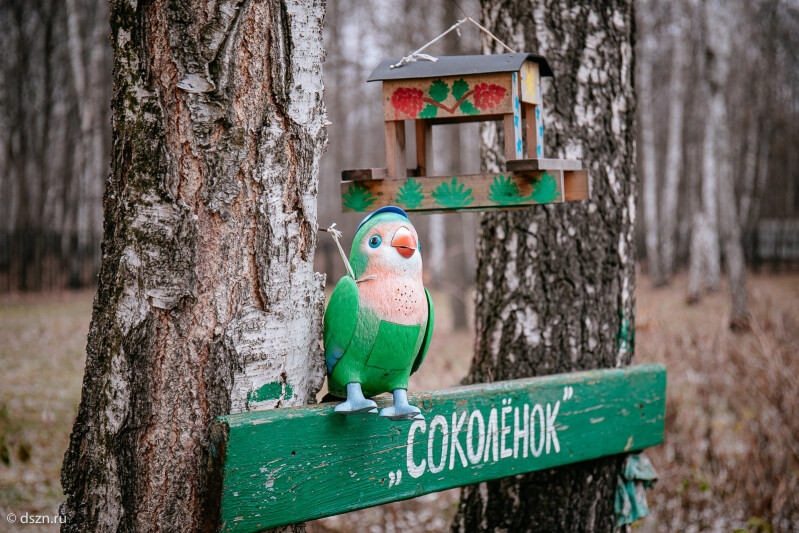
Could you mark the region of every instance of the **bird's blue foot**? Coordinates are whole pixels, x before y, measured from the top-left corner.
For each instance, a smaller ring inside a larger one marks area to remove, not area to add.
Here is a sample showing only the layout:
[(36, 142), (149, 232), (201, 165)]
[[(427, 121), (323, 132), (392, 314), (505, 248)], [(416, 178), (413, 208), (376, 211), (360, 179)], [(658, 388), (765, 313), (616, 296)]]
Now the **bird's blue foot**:
[(384, 408), (380, 412), (380, 416), (392, 420), (399, 421), (424, 420), (424, 416), (421, 414), (421, 410), (417, 407), (410, 405), (407, 400), (407, 391), (404, 389), (396, 389), (393, 391), (394, 405)]
[(375, 402), (364, 397), (362, 391), (360, 383), (349, 383), (347, 386), (347, 400), (335, 407), (335, 412), (344, 415), (349, 415), (367, 413), (377, 413), (377, 406)]

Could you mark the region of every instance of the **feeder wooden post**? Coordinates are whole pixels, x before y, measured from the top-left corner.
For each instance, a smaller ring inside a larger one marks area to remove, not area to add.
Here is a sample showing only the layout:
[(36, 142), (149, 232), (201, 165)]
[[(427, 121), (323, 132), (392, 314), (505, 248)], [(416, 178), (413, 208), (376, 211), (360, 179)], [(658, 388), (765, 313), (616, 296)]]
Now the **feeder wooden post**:
[(519, 86), (516, 72), (512, 73), (511, 94), (511, 100), (512, 112), (504, 115), (505, 155), (507, 161), (522, 159), (523, 155), (522, 132), (522, 125), (521, 104), (519, 94)]
[(523, 102), (526, 142), (526, 148), (527, 158), (537, 158), (542, 156), (537, 152), (538, 140), (536, 118), (536, 105)]
[(385, 128), (386, 155), (387, 165), (387, 174), (389, 178), (405, 177), (406, 173), (405, 136), (405, 125), (403, 120), (396, 121), (385, 121)]
[(417, 175), (421, 176), (427, 176), (432, 174), (433, 170), (433, 153), (432, 130), (432, 125), (428, 120), (418, 119), (415, 122), (416, 146)]
[(506, 160), (511, 160), (520, 159), (516, 154), (515, 130), (513, 122), (514, 122), (514, 115), (510, 113), (503, 116), (503, 126), (505, 142), (504, 146), (505, 156)]

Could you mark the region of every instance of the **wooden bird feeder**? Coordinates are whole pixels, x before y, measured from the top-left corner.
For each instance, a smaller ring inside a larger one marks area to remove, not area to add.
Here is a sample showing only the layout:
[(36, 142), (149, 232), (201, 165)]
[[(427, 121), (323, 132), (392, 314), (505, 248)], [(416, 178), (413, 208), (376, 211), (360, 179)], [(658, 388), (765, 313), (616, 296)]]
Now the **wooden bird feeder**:
[[(385, 123), (386, 167), (342, 171), (342, 205), (345, 212), (371, 211), (387, 205), (397, 205), (408, 211), (422, 212), (505, 209), (586, 199), (590, 196), (588, 174), (577, 160), (547, 159), (543, 157), (543, 138), (541, 78), (554, 76), (544, 56), (528, 53), (507, 53), (498, 55), (441, 56), (435, 61), (416, 61), (394, 68), (399, 60), (387, 59), (381, 62), (366, 81), (383, 83), (383, 118)], [(450, 176), (435, 176), (433, 170), (433, 126), (440, 124), (486, 121), (503, 121), (506, 167), (504, 172)], [(416, 146), (416, 168), (406, 168), (406, 120), (414, 120)]]

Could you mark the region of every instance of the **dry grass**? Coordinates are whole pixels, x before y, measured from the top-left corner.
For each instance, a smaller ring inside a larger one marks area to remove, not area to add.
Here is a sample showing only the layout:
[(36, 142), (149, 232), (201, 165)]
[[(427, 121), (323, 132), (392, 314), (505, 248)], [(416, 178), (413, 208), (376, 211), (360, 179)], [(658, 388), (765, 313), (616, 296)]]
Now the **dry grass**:
[[(728, 298), (725, 292), (709, 295), (692, 308), (684, 304), (685, 280), (680, 278), (669, 288), (654, 291), (645, 277), (639, 277), (636, 362), (664, 362), (669, 372), (666, 443), (648, 452), (662, 476), (649, 500), (654, 513), (636, 527), (648, 531), (727, 531), (737, 528), (750, 531), (799, 531), (799, 274), (750, 277), (751, 304), (754, 318), (752, 331), (736, 334), (727, 329)], [(92, 295), (86, 292), (51, 295), (0, 298), (0, 362), (4, 371), (0, 391), (0, 436), (9, 452), (9, 465), (0, 464), (0, 521), (7, 511), (54, 514), (61, 499), (59, 469), (78, 402)], [(455, 509), (459, 491), (454, 490), (311, 522), (308, 530), (314, 533), (348, 531), (445, 531)], [(451, 331), (445, 299), (436, 294), (437, 328), (433, 346), (422, 371), (411, 379), (414, 391), (453, 386), (467, 370), (471, 359), (472, 333)], [(30, 525), (23, 531), (37, 531)]]
[[(723, 291), (706, 297), (698, 306), (688, 307), (683, 302), (684, 290), (650, 290), (645, 282), (639, 287), (636, 362), (664, 362), (669, 370), (665, 444), (649, 452), (662, 477), (650, 499), (654, 515), (641, 526), (662, 531), (699, 531), (704, 530), (799, 531), (799, 276), (757, 277), (750, 279), (752, 331), (734, 334), (728, 330), (728, 295)], [(684, 280), (679, 279), (675, 288), (684, 289)]]
[[(91, 311), (92, 292), (65, 293), (56, 294), (12, 296), (3, 296), (0, 300), (0, 367), (2, 371), (0, 390), (0, 455), (4, 459), (0, 464), (0, 531), (7, 526), (5, 518), (7, 512), (56, 515), (63, 496), (60, 484), (60, 469), (79, 401), (84, 362), (84, 353)], [(30, 525), (17, 524), (20, 530), (30, 532), (57, 529)]]

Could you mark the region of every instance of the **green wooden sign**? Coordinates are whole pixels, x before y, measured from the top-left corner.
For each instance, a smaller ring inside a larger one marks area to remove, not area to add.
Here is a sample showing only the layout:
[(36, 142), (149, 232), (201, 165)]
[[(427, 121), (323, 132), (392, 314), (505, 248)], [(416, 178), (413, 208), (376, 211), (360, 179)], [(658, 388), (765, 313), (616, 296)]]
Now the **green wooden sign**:
[(373, 415), (344, 417), (333, 412), (333, 403), (222, 416), (213, 432), (217, 460), (223, 464), (221, 531), (255, 531), (341, 513), (460, 486), (605, 456), (638, 450), (663, 442), (667, 374), (663, 365), (644, 365), (624, 369), (598, 370), (469, 386), (411, 395), (410, 403), (422, 407), (425, 421), (392, 422)]

